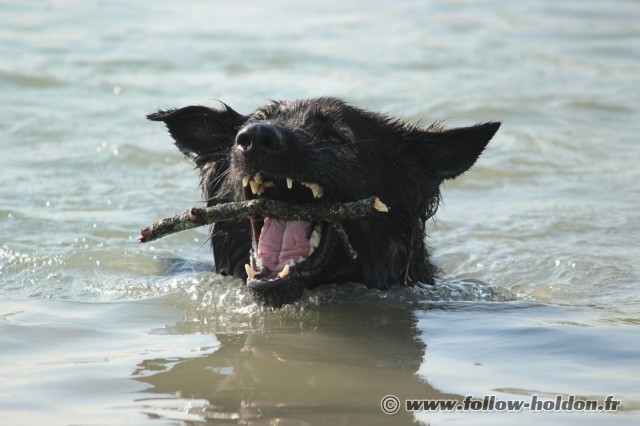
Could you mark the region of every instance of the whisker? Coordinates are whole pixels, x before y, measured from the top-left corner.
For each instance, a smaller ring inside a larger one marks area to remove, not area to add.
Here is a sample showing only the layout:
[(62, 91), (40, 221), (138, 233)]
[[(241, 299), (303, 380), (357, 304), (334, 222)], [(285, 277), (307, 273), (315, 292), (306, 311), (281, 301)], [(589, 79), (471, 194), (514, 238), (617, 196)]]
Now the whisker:
[(210, 233), (209, 232), (208, 236), (203, 243), (203, 244), (198, 247), (194, 252), (194, 253), (198, 251), (199, 250), (201, 250), (204, 246), (209, 244), (212, 240), (212, 234)]

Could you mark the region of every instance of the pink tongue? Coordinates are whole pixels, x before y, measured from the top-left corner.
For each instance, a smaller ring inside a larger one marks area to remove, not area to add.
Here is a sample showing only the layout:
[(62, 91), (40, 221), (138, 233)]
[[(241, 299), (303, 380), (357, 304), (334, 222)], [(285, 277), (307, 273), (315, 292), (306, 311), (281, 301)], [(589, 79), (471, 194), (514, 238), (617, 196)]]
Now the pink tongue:
[(307, 257), (309, 252), (309, 236), (311, 231), (312, 223), (305, 221), (289, 221), (270, 218), (264, 218), (264, 224), (261, 231), (258, 246), (258, 258), (266, 268), (272, 271), (281, 271), (292, 259), (297, 263), (300, 256)]

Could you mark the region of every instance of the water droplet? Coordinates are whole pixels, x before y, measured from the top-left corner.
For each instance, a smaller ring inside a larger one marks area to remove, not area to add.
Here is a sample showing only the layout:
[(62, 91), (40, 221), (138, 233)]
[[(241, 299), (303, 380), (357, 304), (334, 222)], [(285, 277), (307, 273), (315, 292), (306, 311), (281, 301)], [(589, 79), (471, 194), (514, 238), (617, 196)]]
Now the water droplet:
[(97, 228), (97, 224), (95, 223), (94, 222), (92, 226), (95, 230)]
[(120, 94), (122, 89), (121, 88), (120, 86), (115, 86), (113, 89), (113, 93), (114, 95), (118, 95)]
[(118, 157), (120, 153), (118, 149), (117, 148), (113, 150), (113, 155), (117, 157), (117, 155)]
[(50, 201), (46, 201), (46, 207), (50, 207), (51, 206), (51, 202)]
[(555, 266), (559, 266), (561, 262), (559, 262), (561, 261), (557, 259), (556, 261), (555, 259)]

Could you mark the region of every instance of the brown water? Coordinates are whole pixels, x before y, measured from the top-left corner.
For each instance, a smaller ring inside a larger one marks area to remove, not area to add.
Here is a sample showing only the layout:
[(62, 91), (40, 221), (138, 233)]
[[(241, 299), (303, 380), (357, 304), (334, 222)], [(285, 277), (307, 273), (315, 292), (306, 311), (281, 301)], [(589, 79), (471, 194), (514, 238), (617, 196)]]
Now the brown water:
[[(401, 424), (616, 424), (633, 425), (640, 421), (640, 216), (640, 114), (640, 4), (635, 1), (497, 1), (299, 2), (278, 0), (261, 9), (257, 3), (57, 1), (4, 1), (0, 5), (0, 425)], [(302, 301), (275, 312), (256, 306), (242, 293), (241, 281), (215, 276), (205, 228), (168, 237), (146, 247), (135, 242), (140, 226), (199, 203), (198, 180), (161, 127), (143, 118), (157, 108), (198, 104), (217, 106), (217, 98), (246, 113), (269, 99), (339, 95), (354, 104), (429, 124), (443, 118), (452, 126), (499, 119), (504, 125), (473, 170), (445, 188), (443, 205), (428, 228), (435, 261), (445, 271), (437, 286), (374, 292), (357, 285), (329, 286), (307, 293)], [(494, 396), (501, 400), (554, 399), (558, 395), (603, 401), (610, 394), (623, 403), (618, 412), (428, 412), (383, 414), (380, 400), (389, 393), (403, 400)]]

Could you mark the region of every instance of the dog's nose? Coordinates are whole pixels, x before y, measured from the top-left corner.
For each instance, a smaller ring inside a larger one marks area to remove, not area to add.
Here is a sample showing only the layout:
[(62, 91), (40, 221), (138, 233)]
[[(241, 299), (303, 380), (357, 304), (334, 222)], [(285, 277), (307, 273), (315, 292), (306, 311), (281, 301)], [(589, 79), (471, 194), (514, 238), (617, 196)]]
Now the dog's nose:
[(242, 149), (245, 154), (251, 153), (255, 155), (259, 153), (267, 154), (279, 151), (284, 148), (284, 136), (282, 130), (275, 125), (264, 123), (255, 123), (247, 126), (240, 131), (236, 137), (236, 144)]

